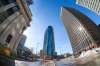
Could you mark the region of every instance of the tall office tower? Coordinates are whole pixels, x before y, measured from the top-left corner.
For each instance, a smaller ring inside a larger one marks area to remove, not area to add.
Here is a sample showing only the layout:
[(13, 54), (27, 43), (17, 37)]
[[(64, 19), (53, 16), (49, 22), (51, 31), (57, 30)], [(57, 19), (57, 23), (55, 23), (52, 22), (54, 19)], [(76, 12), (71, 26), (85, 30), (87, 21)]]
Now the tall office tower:
[(17, 55), (18, 57), (22, 57), (23, 53), (25, 50), (25, 42), (27, 37), (24, 35), (22, 35), (20, 39), (19, 43), (17, 47)]
[(30, 24), (31, 19), (32, 15), (30, 9), (29, 8), (29, 4), (28, 6), (26, 0), (0, 0), (0, 44), (4, 44), (2, 45), (6, 44), (7, 47), (11, 49), (12, 52), (15, 52), (20, 40), (20, 38), (23, 32)]
[(98, 29), (98, 27), (92, 20), (82, 13), (73, 8), (70, 8), (62, 7), (61, 12), (61, 16), (65, 26), (68, 32), (72, 46), (74, 55), (75, 54), (79, 54), (83, 51), (88, 50), (93, 48), (98, 47), (100, 46), (100, 33)]
[(91, 10), (99, 15), (100, 15), (100, 0), (76, 0), (76, 4), (78, 4)]
[(23, 48), (25, 46), (26, 38), (28, 38), (24, 35), (22, 35), (20, 39), (18, 47), (21, 48)]
[(55, 54), (55, 47), (54, 36), (53, 27), (52, 26), (48, 26), (48, 27), (45, 33), (44, 40), (43, 48), (44, 54), (50, 57), (53, 57)]

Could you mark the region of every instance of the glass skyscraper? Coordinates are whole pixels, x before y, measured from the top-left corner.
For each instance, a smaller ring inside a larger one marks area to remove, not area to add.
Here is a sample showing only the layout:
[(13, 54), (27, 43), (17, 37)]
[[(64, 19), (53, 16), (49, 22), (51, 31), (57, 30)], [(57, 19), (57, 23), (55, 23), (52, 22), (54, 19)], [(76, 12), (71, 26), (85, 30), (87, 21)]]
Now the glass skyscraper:
[(26, 35), (22, 35), (20, 39), (20, 41), (18, 47), (18, 48), (22, 48), (26, 45), (25, 44), (27, 38)]
[(100, 15), (100, 0), (76, 0), (76, 4), (78, 4), (91, 10), (99, 15)]
[(54, 36), (53, 27), (52, 26), (48, 26), (48, 27), (45, 33), (44, 38), (43, 51), (46, 56), (53, 57), (55, 54), (55, 47)]
[(67, 8), (69, 7), (65, 8), (67, 7), (62, 7), (61, 14), (62, 19), (69, 35), (70, 39), (74, 54), (77, 55), (75, 54), (79, 54), (83, 51), (85, 51), (96, 47), (100, 47), (100, 33), (97, 25), (88, 17), (79, 11), (73, 8)]

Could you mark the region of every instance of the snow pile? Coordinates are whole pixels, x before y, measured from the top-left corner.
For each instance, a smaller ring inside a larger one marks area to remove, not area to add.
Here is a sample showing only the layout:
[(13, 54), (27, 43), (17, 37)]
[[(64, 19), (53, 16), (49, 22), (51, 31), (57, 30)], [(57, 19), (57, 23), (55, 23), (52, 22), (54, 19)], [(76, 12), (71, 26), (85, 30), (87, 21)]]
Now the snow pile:
[(100, 48), (94, 48), (96, 49), (89, 50), (85, 52), (82, 52), (80, 56), (77, 58), (76, 59), (76, 63), (78, 60), (78, 64), (79, 63), (85, 64), (84, 63), (92, 61), (96, 59), (100, 56), (99, 52), (100, 50)]
[(28, 62), (15, 60), (15, 66), (40, 66), (40, 62)]

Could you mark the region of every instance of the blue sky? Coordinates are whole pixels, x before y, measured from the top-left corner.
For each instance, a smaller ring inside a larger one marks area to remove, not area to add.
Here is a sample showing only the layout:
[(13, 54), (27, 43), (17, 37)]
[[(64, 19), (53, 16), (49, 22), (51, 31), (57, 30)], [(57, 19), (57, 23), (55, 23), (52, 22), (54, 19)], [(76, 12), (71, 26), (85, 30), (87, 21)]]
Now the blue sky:
[(82, 12), (91, 18), (96, 24), (100, 24), (100, 16), (97, 15), (91, 11), (85, 8), (81, 7), (80, 6), (75, 4), (75, 0), (34, 0), (34, 4), (30, 6), (33, 16), (32, 17), (31, 26), (23, 33), (27, 36), (27, 40), (25, 45), (31, 49), (32, 47), (34, 51), (35, 52), (39, 52), (39, 50), (43, 48), (43, 43), (44, 33), (46, 29), (49, 25), (53, 26), (54, 30), (55, 40), (56, 52), (57, 50), (58, 54), (66, 53), (68, 52), (72, 53), (72, 49), (70, 43), (70, 41), (68, 37), (67, 33), (65, 29), (62, 21), (60, 16), (60, 12), (61, 6), (71, 7), (75, 8), (80, 11)]

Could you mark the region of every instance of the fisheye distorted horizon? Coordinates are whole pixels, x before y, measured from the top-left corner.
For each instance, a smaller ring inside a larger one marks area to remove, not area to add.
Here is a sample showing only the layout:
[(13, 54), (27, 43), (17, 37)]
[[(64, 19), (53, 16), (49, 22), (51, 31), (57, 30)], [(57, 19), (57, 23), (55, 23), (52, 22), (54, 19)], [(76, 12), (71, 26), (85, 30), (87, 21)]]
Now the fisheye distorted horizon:
[(100, 16), (97, 15), (91, 11), (85, 8), (78, 5), (76, 5), (75, 0), (34, 0), (34, 4), (30, 6), (32, 13), (33, 16), (32, 17), (31, 26), (29, 27), (28, 28), (24, 33), (27, 37), (27, 40), (25, 45), (29, 48), (32, 49), (33, 47), (33, 50), (36, 54), (36, 52), (38, 53), (42, 48), (43, 50), (43, 45), (44, 35), (45, 31), (49, 25), (53, 26), (54, 31), (55, 43), (55, 47), (58, 54), (68, 53), (72, 53), (72, 50), (69, 38), (67, 32), (68, 31), (66, 31), (60, 16), (60, 10), (62, 6), (71, 7), (72, 7), (80, 11), (91, 18), (92, 18), (92, 19), (97, 25), (100, 24)]

